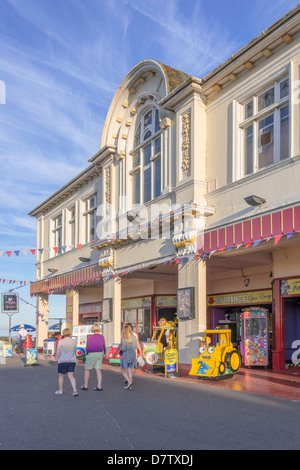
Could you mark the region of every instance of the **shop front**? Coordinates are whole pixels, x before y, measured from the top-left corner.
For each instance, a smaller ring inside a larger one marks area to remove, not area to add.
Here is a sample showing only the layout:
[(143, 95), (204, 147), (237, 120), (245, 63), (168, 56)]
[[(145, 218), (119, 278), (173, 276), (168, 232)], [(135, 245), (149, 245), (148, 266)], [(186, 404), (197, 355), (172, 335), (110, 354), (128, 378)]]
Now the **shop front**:
[(270, 367), (271, 363), (271, 353), (273, 337), (272, 290), (270, 289), (213, 295), (208, 295), (207, 300), (208, 311), (207, 324), (208, 329), (225, 328), (231, 329), (231, 335), (233, 346), (239, 351), (244, 365), (254, 367)]
[(93, 303), (79, 304), (79, 325), (91, 325), (95, 323), (97, 323), (101, 321), (102, 308), (102, 302), (97, 302)]
[(293, 367), (298, 365), (300, 354), (299, 345), (300, 347), (300, 277), (295, 277), (291, 278), (286, 278), (274, 281), (277, 286), (277, 296), (276, 301), (278, 313), (278, 317), (281, 321), (277, 322), (275, 333), (275, 347), (278, 357), (278, 365), (280, 369)]
[(121, 317), (121, 328), (123, 328), (126, 323), (131, 323), (140, 341), (150, 341), (153, 331), (154, 326), (158, 325), (160, 319), (164, 318), (168, 321), (174, 321), (176, 317), (177, 307), (177, 299), (176, 295), (150, 295), (137, 298), (133, 298), (123, 299), (121, 303), (122, 314)]

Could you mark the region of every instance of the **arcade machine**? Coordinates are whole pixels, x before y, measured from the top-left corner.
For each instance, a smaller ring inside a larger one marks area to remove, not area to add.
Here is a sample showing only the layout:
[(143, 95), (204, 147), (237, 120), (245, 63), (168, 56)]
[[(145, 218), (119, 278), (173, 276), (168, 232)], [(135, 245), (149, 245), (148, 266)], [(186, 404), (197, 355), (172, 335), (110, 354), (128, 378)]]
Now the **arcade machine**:
[(268, 310), (264, 308), (258, 307), (257, 308), (253, 307), (242, 311), (241, 316), (242, 329), (241, 352), (244, 364), (249, 367), (252, 366), (262, 366), (266, 368), (269, 364), (269, 338), (268, 315)]

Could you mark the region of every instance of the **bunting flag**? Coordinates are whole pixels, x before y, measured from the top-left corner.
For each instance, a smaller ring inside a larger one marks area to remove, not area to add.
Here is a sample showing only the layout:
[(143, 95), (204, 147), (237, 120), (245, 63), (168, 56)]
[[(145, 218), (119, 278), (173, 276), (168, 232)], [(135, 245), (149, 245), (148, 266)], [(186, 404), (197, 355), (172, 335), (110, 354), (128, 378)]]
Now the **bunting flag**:
[(274, 243), (275, 245), (279, 242), (283, 235), (279, 235), (279, 236), (274, 237)]
[(7, 284), (20, 284), (21, 286), (25, 286), (30, 284), (34, 282), (35, 281), (28, 281), (13, 280), (0, 278), (0, 283)]

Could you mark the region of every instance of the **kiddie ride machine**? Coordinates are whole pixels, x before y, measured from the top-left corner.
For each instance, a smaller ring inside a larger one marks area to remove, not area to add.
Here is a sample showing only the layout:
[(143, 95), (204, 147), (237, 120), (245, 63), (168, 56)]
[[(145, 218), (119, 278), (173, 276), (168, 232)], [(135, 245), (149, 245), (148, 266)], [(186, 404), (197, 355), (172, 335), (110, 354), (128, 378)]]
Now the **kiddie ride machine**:
[(192, 359), (192, 366), (189, 375), (193, 375), (204, 379), (219, 380), (233, 377), (235, 373), (237, 373), (240, 367), (240, 357), (238, 351), (233, 346), (231, 342), (231, 329), (215, 329), (213, 330), (206, 330), (203, 332), (207, 335), (212, 335), (214, 339), (213, 344), (210, 336), (205, 336), (202, 340), (199, 350), (200, 354), (198, 358)]
[(172, 321), (167, 322), (163, 317), (159, 322), (159, 326), (154, 327), (153, 334), (151, 341), (143, 343), (143, 357), (146, 363), (151, 366), (153, 372), (155, 368), (160, 368), (165, 366), (165, 351), (168, 349), (177, 349), (177, 323)]
[[(72, 337), (76, 340), (77, 344), (76, 355), (77, 359), (84, 360), (85, 360), (86, 356), (86, 350), (87, 340), (89, 336), (93, 335), (92, 328), (93, 325), (83, 325), (79, 326), (73, 326)], [(101, 324), (101, 329), (100, 333), (102, 334), (103, 328)]]

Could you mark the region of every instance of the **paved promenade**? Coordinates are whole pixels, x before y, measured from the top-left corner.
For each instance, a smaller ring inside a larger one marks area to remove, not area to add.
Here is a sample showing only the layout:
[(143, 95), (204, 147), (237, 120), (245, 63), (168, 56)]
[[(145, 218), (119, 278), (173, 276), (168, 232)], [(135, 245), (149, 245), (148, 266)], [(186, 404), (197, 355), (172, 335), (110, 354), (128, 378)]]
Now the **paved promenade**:
[(228, 388), (229, 384), (214, 385), (187, 378), (169, 379), (140, 372), (136, 374), (132, 391), (125, 391), (119, 367), (104, 365), (103, 374), (103, 392), (94, 392), (95, 376), (92, 372), (88, 392), (80, 391), (84, 369), (83, 365), (78, 365), (75, 372), (80, 396), (74, 399), (67, 377), (65, 383), (65, 392), (61, 397), (54, 394), (57, 389), (57, 362), (41, 358), (37, 367), (24, 367), (23, 357), (16, 356), (0, 367), (0, 417), (1, 421), (0, 440), (0, 449), (65, 450), (71, 449), (84, 450), (107, 450), (113, 456), (115, 451), (137, 451), (145, 450), (162, 453), (169, 451), (181, 453), (185, 450), (238, 449), (300, 449), (299, 427), (300, 417), (300, 402), (245, 392)]

